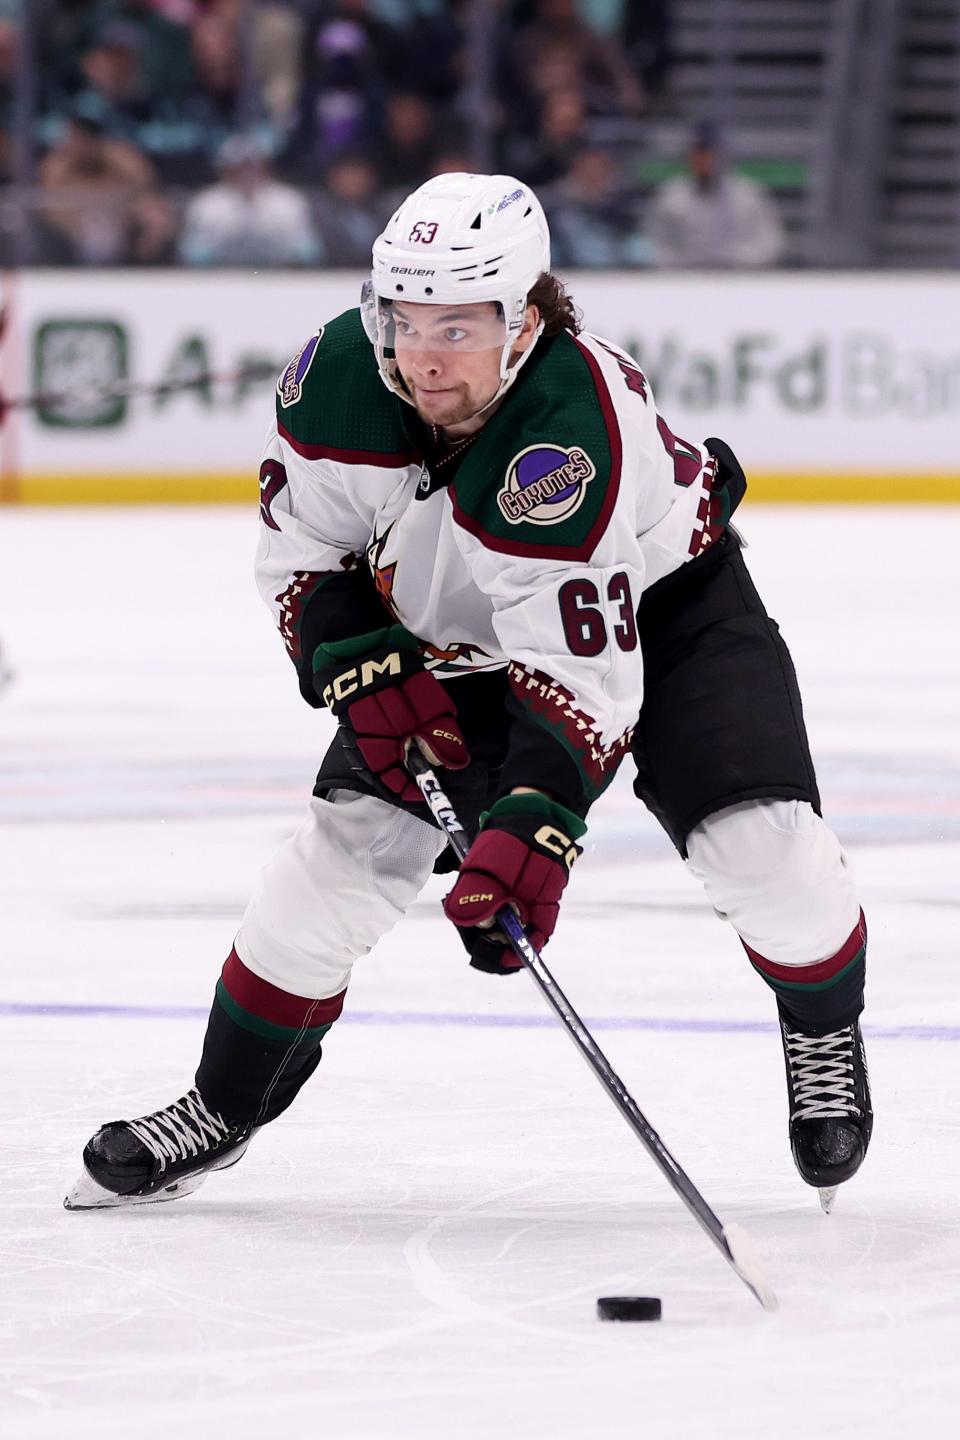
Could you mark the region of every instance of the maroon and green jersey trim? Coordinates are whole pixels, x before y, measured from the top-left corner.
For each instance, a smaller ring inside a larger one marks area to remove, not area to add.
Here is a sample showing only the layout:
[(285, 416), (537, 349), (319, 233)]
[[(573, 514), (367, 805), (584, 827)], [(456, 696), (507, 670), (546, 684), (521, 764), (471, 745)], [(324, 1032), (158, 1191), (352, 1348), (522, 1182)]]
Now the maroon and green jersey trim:
[[(462, 460), (449, 490), (455, 522), (491, 550), (520, 557), (589, 562), (609, 522), (619, 494), (622, 465), (622, 440), (613, 401), (596, 356), (577, 338), (565, 333), (539, 345), (500, 408), (487, 423)], [(583, 488), (582, 500), (572, 512), (550, 524), (507, 518), (503, 498), (508, 479), (521, 457), (540, 450), (577, 456), (579, 464), (592, 467), (589, 478), (579, 481)]]
[(631, 727), (607, 748), (601, 746), (590, 718), (577, 708), (573, 695), (563, 686), (543, 672), (518, 665), (510, 660), (508, 664), (508, 681), (513, 695), (528, 717), (564, 748), (574, 762), (580, 775), (586, 802), (591, 805), (611, 782), (621, 761), (630, 748), (633, 732)]
[(385, 388), (379, 373), (374, 349), (366, 336), (358, 309), (349, 310), (324, 326), (299, 389), (299, 398), (286, 406), (278, 393), (276, 414), (279, 434), (298, 454), (308, 460), (329, 459), (338, 463), (397, 468), (421, 462), (403, 425), (402, 402)]
[(864, 959), (867, 937), (865, 917), (861, 909), (858, 923), (848, 938), (835, 954), (821, 961), (801, 966), (787, 966), (770, 961), (751, 948), (741, 937), (741, 941), (754, 968), (769, 982), (777, 988), (805, 991), (816, 991), (829, 989)]
[(280, 610), (278, 626), (288, 653), (296, 665), (304, 658), (302, 630), (305, 610), (309, 602), (325, 582), (342, 572), (315, 572), (299, 571), (294, 573), (288, 585), (276, 598)]
[(235, 950), (231, 950), (216, 988), (217, 999), (225, 1012), (241, 1028), (265, 1038), (292, 1043), (302, 1038), (320, 1040), (341, 1013), (346, 991), (326, 999), (314, 999), (294, 995), (275, 986), (256, 975), (241, 961)]
[(386, 452), (340, 447), (319, 443), (307, 443), (301, 440), (279, 420), (278, 432), (296, 453), (309, 460), (327, 459), (338, 463), (360, 465), (382, 468), (402, 468), (421, 463), (421, 457), (417, 452), (410, 450), (394, 452)]

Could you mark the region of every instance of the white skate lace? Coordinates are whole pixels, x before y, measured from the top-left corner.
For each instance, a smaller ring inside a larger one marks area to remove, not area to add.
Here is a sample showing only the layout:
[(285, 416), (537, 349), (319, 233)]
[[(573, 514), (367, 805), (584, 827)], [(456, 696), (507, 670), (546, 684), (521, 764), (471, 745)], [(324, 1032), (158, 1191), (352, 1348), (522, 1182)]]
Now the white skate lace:
[(194, 1089), (176, 1102), (162, 1110), (129, 1122), (129, 1127), (144, 1144), (159, 1163), (162, 1173), (170, 1162), (187, 1159), (209, 1151), (228, 1137), (231, 1128), (220, 1114), (210, 1111), (203, 1101), (198, 1091)]
[(854, 1057), (854, 1039), (852, 1026), (821, 1036), (810, 1036), (785, 1028), (784, 1037), (793, 1084), (795, 1107), (792, 1118), (807, 1119), (847, 1118), (858, 1113), (855, 1094)]

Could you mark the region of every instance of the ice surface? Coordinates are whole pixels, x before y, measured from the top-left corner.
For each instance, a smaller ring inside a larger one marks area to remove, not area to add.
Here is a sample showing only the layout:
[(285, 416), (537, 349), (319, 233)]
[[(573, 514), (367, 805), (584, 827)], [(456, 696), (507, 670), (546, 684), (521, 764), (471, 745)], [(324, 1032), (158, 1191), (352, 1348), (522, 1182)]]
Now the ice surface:
[[(957, 876), (960, 853), (959, 510), (744, 509), (750, 565), (797, 658), (827, 807), (858, 868), (871, 929), (867, 1036), (878, 1119), (869, 1161), (827, 1218), (795, 1174), (787, 1149), (782, 1064), (770, 997), (624, 783), (600, 804), (548, 959), (653, 1123), (724, 1221), (746, 1225), (762, 1254), (782, 1308), (765, 1315), (677, 1201), (523, 975), (503, 980), (471, 972), (438, 909), (439, 880), (357, 971), (345, 1018), (330, 1036), (322, 1069), (287, 1117), (257, 1137), (244, 1161), (181, 1202), (134, 1211), (68, 1215), (59, 1205), (96, 1125), (168, 1102), (191, 1081), (213, 983), (257, 868), (296, 821), (327, 735), (327, 720), (307, 710), (249, 576), (255, 520), (245, 512), (201, 509), (0, 512), (0, 634), (18, 678), (0, 700), (0, 1075), (5, 1146), (0, 1211), (0, 1434), (13, 1440), (210, 1433), (232, 1440), (299, 1434), (370, 1440), (603, 1437), (892, 1437), (949, 1434), (960, 1403)], [(657, 1325), (600, 1325), (597, 1295), (661, 1294), (665, 1318)]]

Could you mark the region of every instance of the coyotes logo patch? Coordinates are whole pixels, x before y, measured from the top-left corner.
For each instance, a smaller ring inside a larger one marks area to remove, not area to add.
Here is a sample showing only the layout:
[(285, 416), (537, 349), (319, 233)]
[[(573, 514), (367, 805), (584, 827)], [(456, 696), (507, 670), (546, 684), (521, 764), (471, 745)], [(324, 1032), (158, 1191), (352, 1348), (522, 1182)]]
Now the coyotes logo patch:
[(309, 339), (289, 363), (278, 381), (277, 391), (282, 409), (290, 408), (300, 400), (303, 386), (325, 328), (321, 327), (319, 331)]
[(595, 467), (587, 452), (578, 446), (567, 447), (551, 444), (541, 444), (528, 447), (513, 458), (508, 468), (504, 485), (497, 496), (497, 505), (504, 518), (513, 525), (528, 522), (540, 525), (554, 524), (569, 518), (582, 504), (588, 483), (597, 475)]

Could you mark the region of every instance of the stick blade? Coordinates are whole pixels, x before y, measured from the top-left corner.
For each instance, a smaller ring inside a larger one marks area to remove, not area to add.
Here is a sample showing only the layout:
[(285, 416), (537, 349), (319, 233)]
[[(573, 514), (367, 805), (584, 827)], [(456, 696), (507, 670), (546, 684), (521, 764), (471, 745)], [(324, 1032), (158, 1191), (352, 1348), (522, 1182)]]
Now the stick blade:
[(762, 1262), (753, 1241), (746, 1230), (736, 1224), (730, 1224), (723, 1227), (723, 1235), (729, 1259), (736, 1272), (753, 1293), (763, 1308), (769, 1312), (775, 1312), (780, 1306), (775, 1292), (766, 1277)]

